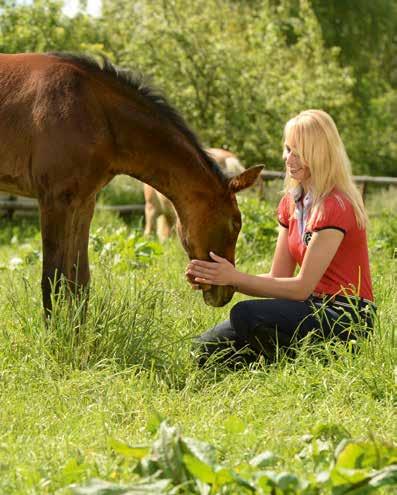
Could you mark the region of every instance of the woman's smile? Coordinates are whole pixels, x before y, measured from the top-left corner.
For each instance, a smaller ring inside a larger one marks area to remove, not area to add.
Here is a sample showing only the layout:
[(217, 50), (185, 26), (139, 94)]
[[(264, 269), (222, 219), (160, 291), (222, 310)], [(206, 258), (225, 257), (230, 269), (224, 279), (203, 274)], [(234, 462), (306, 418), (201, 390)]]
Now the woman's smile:
[(296, 167), (290, 167), (288, 166), (287, 168), (289, 173), (292, 174), (299, 172), (304, 169), (303, 168), (302, 166)]

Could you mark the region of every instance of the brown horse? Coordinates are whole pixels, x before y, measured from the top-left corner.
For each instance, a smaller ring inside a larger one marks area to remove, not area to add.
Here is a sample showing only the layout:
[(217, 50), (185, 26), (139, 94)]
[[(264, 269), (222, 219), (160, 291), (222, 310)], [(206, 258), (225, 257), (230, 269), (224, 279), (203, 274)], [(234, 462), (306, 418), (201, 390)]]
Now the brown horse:
[[(0, 190), (19, 195), (37, 198), (39, 204), (43, 251), (42, 287), (44, 308), (48, 314), (51, 310), (51, 284), (59, 282), (60, 275), (65, 277), (74, 293), (89, 286), (88, 244), (89, 229), (95, 206), (96, 194), (117, 174), (128, 174), (158, 189), (173, 202), (180, 218), (179, 236), (190, 258), (208, 259), (210, 249), (233, 262), (236, 241), (241, 225), (240, 215), (235, 198), (235, 192), (252, 185), (261, 168), (250, 169), (229, 181), (201, 146), (178, 112), (162, 97), (145, 84), (141, 77), (116, 68), (107, 61), (101, 65), (87, 57), (59, 54), (0, 54)], [(202, 287), (206, 303), (215, 306), (223, 305), (232, 297), (233, 287)]]
[[(144, 235), (147, 236), (156, 233), (160, 241), (163, 242), (170, 237), (177, 220), (177, 216), (174, 208), (170, 200), (151, 186), (144, 183), (145, 213), (145, 226)], [(244, 172), (244, 168), (241, 164), (236, 155), (228, 150), (216, 148), (209, 148), (205, 150), (216, 162), (226, 176), (230, 178)]]

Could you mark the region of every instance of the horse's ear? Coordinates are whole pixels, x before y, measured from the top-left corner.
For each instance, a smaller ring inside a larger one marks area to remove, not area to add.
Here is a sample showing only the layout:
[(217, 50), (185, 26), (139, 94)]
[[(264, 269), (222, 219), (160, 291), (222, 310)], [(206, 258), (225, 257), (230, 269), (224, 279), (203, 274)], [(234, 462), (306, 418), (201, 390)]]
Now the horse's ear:
[(232, 192), (236, 193), (251, 186), (256, 180), (263, 168), (263, 165), (259, 165), (251, 167), (242, 173), (234, 177), (229, 180), (229, 188)]

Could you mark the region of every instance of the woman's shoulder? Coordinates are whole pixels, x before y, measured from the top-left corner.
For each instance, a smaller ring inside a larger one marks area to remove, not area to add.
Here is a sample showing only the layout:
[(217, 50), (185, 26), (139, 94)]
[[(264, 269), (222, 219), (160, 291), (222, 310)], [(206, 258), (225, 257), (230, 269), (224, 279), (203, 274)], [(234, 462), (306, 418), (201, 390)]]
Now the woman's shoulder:
[(288, 194), (284, 194), (280, 200), (278, 205), (277, 212), (277, 216), (279, 224), (286, 228), (288, 228), (289, 224), (290, 214), (290, 204)]
[(355, 228), (356, 226), (356, 220), (353, 205), (346, 194), (338, 190), (334, 189), (323, 199), (321, 207), (312, 224), (314, 230), (319, 230), (327, 228), (336, 228), (343, 231), (345, 233)]
[(324, 198), (323, 203), (325, 210), (337, 211), (341, 211), (346, 213), (353, 212), (353, 206), (349, 198), (344, 192), (339, 190), (335, 188)]
[(295, 204), (294, 203), (294, 199), (290, 192), (285, 192), (279, 200), (278, 209), (282, 209), (287, 208), (285, 209), (290, 209), (291, 205)]

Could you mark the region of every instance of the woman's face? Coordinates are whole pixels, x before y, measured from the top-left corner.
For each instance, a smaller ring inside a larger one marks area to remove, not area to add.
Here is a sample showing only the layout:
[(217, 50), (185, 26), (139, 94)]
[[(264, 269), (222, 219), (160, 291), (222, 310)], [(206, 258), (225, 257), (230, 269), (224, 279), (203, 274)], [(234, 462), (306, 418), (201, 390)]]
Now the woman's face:
[(287, 172), (290, 176), (292, 178), (299, 182), (303, 182), (308, 180), (310, 176), (310, 169), (297, 154), (293, 150), (294, 148), (293, 143), (284, 142), (284, 147), (283, 158), (285, 162)]

